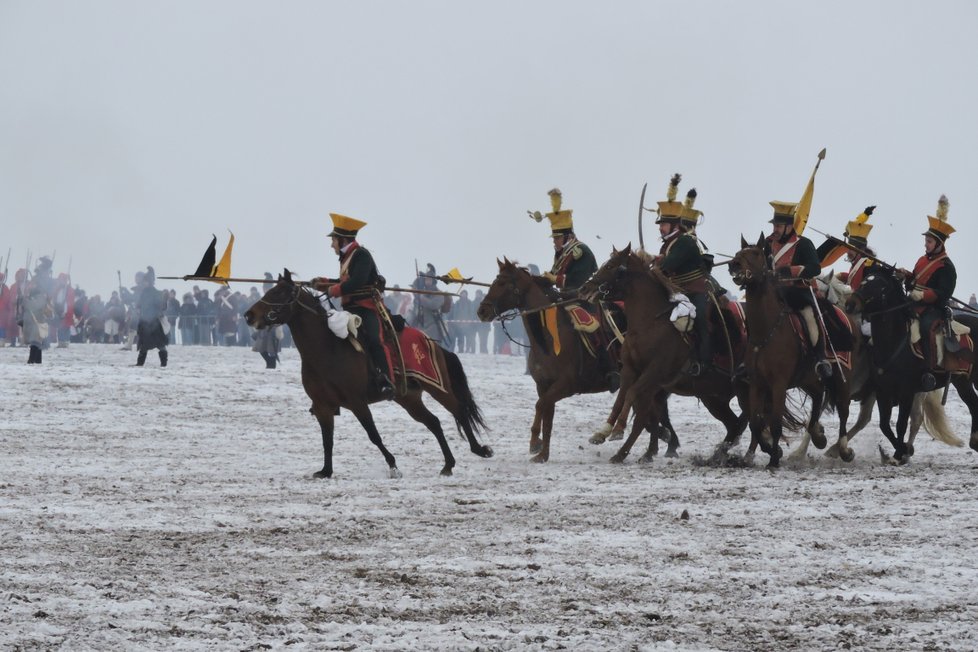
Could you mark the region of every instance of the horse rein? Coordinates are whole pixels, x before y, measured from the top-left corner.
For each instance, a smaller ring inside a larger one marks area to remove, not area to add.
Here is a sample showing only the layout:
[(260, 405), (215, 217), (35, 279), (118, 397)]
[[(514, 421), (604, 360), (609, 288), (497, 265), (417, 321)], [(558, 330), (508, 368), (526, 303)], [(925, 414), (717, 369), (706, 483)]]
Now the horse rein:
[(263, 297), (258, 300), (258, 302), (273, 308), (266, 313), (266, 321), (273, 324), (285, 323), (287, 318), (282, 320), (281, 322), (277, 321), (282, 311), (276, 309), (298, 306), (315, 315), (317, 314), (316, 310), (303, 304), (300, 299), (300, 293), (303, 291), (301, 286), (295, 284), (293, 292), (289, 300), (281, 303), (271, 302)]

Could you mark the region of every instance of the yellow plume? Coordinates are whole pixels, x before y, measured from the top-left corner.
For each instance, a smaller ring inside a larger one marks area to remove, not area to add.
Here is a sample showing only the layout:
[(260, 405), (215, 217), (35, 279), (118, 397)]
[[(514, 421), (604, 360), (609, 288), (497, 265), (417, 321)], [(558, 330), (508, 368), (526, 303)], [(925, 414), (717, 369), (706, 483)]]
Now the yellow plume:
[(550, 197), (554, 214), (560, 212), (562, 200), (562, 192), (556, 187), (547, 192)]
[(671, 202), (675, 201), (677, 196), (679, 183), (680, 183), (682, 178), (680, 173), (676, 173), (671, 177), (669, 186), (667, 190), (667, 201)]
[(946, 222), (948, 218), (949, 204), (949, 200), (943, 193), (939, 199), (937, 211), (935, 216), (940, 220)]

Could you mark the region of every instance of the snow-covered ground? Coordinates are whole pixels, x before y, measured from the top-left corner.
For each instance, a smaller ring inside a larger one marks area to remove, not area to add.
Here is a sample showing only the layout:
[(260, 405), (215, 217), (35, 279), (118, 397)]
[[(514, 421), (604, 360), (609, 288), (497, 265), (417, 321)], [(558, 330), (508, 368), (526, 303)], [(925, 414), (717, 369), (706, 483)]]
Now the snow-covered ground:
[[(442, 459), (434, 438), (392, 403), (375, 407), (379, 428), (405, 477), (388, 480), (382, 457), (349, 414), (338, 417), (333, 480), (309, 479), (322, 464), (320, 435), (299, 382), (297, 353), (286, 350), (280, 370), (266, 371), (258, 355), (238, 348), (172, 348), (170, 368), (161, 370), (153, 353), (144, 369), (131, 366), (136, 356), (109, 345), (75, 345), (46, 353), (43, 366), (27, 366), (27, 349), (0, 349), (3, 389), (0, 404), (0, 648), (131, 649), (534, 649), (809, 650), (834, 648), (932, 650), (978, 648), (978, 455), (938, 444), (922, 433), (910, 466), (881, 466), (875, 427), (855, 440), (856, 460), (848, 465), (813, 452), (807, 465), (768, 472), (761, 454), (753, 468), (703, 468), (691, 460), (710, 454), (722, 431), (693, 399), (674, 399), (670, 410), (683, 444), (680, 459), (637, 464), (645, 439), (624, 466), (606, 463), (618, 443), (591, 446), (586, 441), (610, 405), (610, 394), (578, 397), (559, 403), (550, 463), (528, 463), (528, 432), (536, 393), (519, 357), (461, 356), (491, 430), (482, 436), (497, 452), (491, 460), (476, 458), (456, 436), (450, 440), (459, 463), (452, 478), (439, 477)], [(967, 440), (970, 421), (953, 391), (947, 408), (957, 435)], [(451, 417), (437, 409), (447, 430)]]

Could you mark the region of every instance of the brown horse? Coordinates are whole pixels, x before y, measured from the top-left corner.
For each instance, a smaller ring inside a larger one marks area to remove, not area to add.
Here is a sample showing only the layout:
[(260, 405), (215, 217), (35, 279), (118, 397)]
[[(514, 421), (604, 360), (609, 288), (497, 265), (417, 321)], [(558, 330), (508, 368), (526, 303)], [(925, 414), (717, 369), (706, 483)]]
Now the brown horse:
[(746, 290), (745, 314), (749, 336), (745, 364), (750, 380), (749, 405), (749, 424), (753, 438), (759, 441), (762, 450), (770, 455), (769, 467), (777, 467), (783, 454), (779, 442), (782, 434), (787, 389), (799, 387), (813, 400), (807, 430), (817, 448), (824, 448), (827, 443), (818, 423), (823, 407), (835, 408), (839, 419), (838, 453), (847, 462), (854, 458), (854, 453), (849, 446), (846, 426), (852, 382), (852, 370), (835, 364), (832, 376), (823, 382), (816, 373), (813, 355), (795, 332), (789, 317), (791, 310), (785, 304), (778, 291), (778, 280), (770, 268), (764, 250), (763, 233), (757, 244), (751, 247), (741, 238), (742, 248), (730, 262), (729, 269), (734, 281)]
[[(313, 403), (311, 410), (320, 424), (324, 451), (324, 467), (313, 476), (328, 479), (333, 473), (332, 456), (335, 414), (343, 407), (355, 415), (371, 441), (382, 453), (389, 467), (391, 478), (401, 477), (394, 457), (384, 445), (373, 420), (369, 404), (379, 399), (368, 395), (368, 372), (367, 357), (356, 349), (350, 340), (337, 337), (328, 329), (326, 311), (313, 294), (292, 281), (290, 272), (286, 269), (278, 281), (244, 316), (248, 324), (260, 329), (279, 324), (288, 325), (302, 361), (301, 372), (303, 387)], [(412, 418), (426, 426), (436, 437), (446, 460), (441, 475), (451, 475), (455, 462), (438, 418), (427, 409), (422, 400), (422, 392), (426, 392), (452, 414), (460, 433), (464, 433), (474, 454), (486, 458), (493, 456), (492, 448), (478, 443), (474, 433), (485, 426), (481, 412), (470, 391), (465, 374), (457, 355), (434, 346), (435, 362), (443, 378), (449, 379), (449, 388), (445, 391), (426, 383), (409, 381), (407, 393), (394, 399)]]
[[(672, 393), (699, 398), (710, 413), (724, 424), (726, 431), (725, 443), (729, 446), (734, 444), (746, 427), (746, 418), (737, 416), (730, 408), (730, 400), (737, 396), (743, 405), (747, 402), (747, 386), (731, 379), (731, 371), (712, 368), (697, 378), (685, 373), (691, 350), (689, 340), (669, 321), (673, 306), (671, 296), (681, 291), (659, 271), (649, 268), (647, 260), (632, 251), (630, 245), (620, 251), (614, 249), (609, 259), (580, 290), (582, 296), (624, 301), (628, 329), (622, 349), (622, 385), (613, 413), (617, 418), (616, 429), (624, 428), (630, 409), (634, 410), (635, 417), (630, 435), (610, 461), (620, 463), (626, 458), (643, 427), (660, 422), (665, 414), (666, 398)], [(641, 458), (647, 462), (657, 445), (657, 438), (652, 436), (649, 451)]]
[[(557, 330), (561, 352), (555, 355), (553, 338), (544, 326), (544, 312), (538, 310), (522, 317), (530, 342), (528, 366), (538, 393), (534, 418), (531, 428), (530, 451), (533, 462), (545, 462), (549, 459), (555, 404), (564, 398), (578, 394), (609, 391), (611, 387), (596, 358), (587, 351), (564, 309), (558, 308), (556, 318)], [(477, 315), (484, 322), (499, 318), (505, 313), (515, 310), (523, 311), (539, 309), (553, 304), (557, 299), (550, 282), (543, 278), (534, 276), (514, 262), (497, 260), (499, 272), (478, 308)]]

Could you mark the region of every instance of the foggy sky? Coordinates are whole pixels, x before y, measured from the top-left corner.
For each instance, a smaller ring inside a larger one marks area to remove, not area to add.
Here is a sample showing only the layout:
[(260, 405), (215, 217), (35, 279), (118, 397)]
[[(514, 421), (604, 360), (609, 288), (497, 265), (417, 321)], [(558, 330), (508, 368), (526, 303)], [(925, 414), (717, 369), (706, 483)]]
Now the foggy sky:
[[(191, 274), (214, 232), (222, 249), (230, 228), (236, 235), (233, 274), (252, 277), (287, 267), (303, 278), (337, 273), (338, 264), (328, 245), (329, 212), (342, 212), (369, 222), (360, 235), (390, 283), (410, 283), (416, 260), (491, 281), (499, 256), (549, 267), (553, 254), (547, 224), (528, 220), (526, 210), (548, 210), (547, 189), (560, 186), (579, 235), (602, 262), (615, 244), (637, 243), (637, 208), (642, 184), (649, 182), (648, 206), (663, 198), (672, 172), (683, 173), (682, 193), (696, 185), (706, 219), (698, 233), (714, 251), (733, 254), (743, 233), (751, 241), (769, 230), (770, 200), (798, 201), (822, 146), (829, 150), (817, 177), (810, 227), (838, 234), (866, 205), (877, 204), (870, 241), (882, 257), (910, 268), (923, 250), (922, 234), (942, 192), (950, 198), (950, 222), (958, 229), (947, 245), (960, 273), (956, 296), (965, 299), (975, 289), (976, 256), (967, 251), (978, 235), (978, 136), (975, 125), (978, 6), (972, 2), (430, 2), (41, 2), (0, 0), (0, 256), (13, 247), (12, 273), (30, 251), (36, 256), (57, 252), (56, 272), (72, 261), (73, 282), (102, 295), (150, 263), (159, 274)], [(646, 245), (658, 247), (655, 226), (645, 219)], [(167, 282), (182, 293), (190, 284)]]

